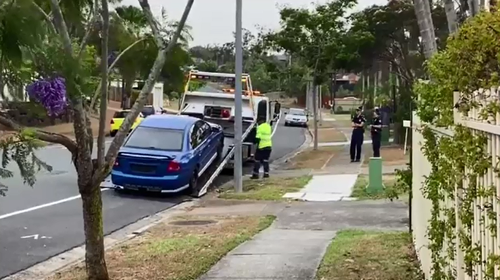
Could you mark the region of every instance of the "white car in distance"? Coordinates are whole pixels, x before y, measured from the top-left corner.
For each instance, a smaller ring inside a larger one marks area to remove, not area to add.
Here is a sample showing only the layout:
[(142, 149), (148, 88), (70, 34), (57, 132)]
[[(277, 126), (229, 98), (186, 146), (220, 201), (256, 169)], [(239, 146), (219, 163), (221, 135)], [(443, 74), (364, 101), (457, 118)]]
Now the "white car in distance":
[(305, 110), (305, 109), (294, 108), (290, 108), (288, 112), (285, 112), (285, 126), (296, 126), (307, 127), (308, 125), (308, 115)]

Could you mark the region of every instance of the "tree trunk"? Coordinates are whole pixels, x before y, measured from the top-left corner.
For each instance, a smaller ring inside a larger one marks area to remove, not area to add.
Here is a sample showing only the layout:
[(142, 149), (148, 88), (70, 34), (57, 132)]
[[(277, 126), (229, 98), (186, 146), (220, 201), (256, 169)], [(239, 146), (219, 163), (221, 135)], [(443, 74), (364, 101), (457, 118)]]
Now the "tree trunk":
[(457, 13), (456, 13), (453, 0), (445, 0), (444, 3), (445, 10), (448, 27), (449, 33), (450, 35), (454, 33), (458, 30), (458, 26)]
[(437, 48), (434, 29), (431, 12), (429, 7), (430, 5), (428, 0), (414, 0), (414, 4), (416, 16), (422, 40), (423, 46), (424, 55), (426, 59), (429, 59), (433, 54), (437, 52)]
[(83, 210), (84, 231), (86, 242), (86, 269), (89, 280), (108, 280), (109, 278), (105, 258), (105, 253), (103, 231), (102, 206), (102, 201), (101, 192), (99, 186), (80, 186)]

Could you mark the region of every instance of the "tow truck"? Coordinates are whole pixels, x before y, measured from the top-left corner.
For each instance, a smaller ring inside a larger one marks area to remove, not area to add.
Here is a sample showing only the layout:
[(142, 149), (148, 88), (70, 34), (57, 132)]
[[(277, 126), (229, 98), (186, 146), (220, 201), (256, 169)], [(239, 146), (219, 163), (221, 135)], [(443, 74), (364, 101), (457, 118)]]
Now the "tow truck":
[(271, 123), (280, 117), (280, 106), (277, 102), (273, 109), (269, 98), (257, 91), (253, 90), (250, 74), (243, 73), (241, 81), (236, 81), (235, 73), (221, 73), (192, 70), (188, 73), (184, 94), (179, 105), (178, 114), (200, 118), (208, 122), (220, 125), (223, 129), (224, 139), (223, 159), (217, 165), (217, 167), (200, 191), (199, 196), (204, 195), (207, 191), (210, 185), (223, 169), (230, 169), (234, 167), (234, 148), (235, 88), (236, 82), (242, 83), (242, 123), (243, 129), (242, 140), (242, 158), (244, 163), (253, 160), (253, 155), (256, 132), (256, 123), (258, 118), (262, 118)]

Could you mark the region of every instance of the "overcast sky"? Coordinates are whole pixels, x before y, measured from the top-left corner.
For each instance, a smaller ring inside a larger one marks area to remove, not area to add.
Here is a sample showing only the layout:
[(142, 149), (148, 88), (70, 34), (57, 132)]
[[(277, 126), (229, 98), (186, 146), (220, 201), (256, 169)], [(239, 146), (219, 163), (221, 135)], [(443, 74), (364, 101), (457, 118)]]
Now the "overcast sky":
[[(189, 16), (188, 23), (192, 28), (192, 34), (194, 39), (189, 46), (213, 44), (220, 44), (234, 40), (233, 34), (235, 27), (235, 0), (196, 0)], [(278, 7), (285, 5), (289, 5), (293, 7), (311, 7), (311, 3), (322, 3), (327, 2), (324, 0), (243, 0), (243, 27), (253, 32), (257, 31), (256, 25), (271, 29), (275, 29), (279, 27), (279, 11)], [(187, 0), (149, 0), (153, 13), (160, 15), (163, 6), (171, 18), (175, 20), (179, 20), (186, 4)], [(354, 10), (360, 10), (366, 7), (376, 4), (380, 5), (385, 4), (388, 0), (358, 0), (358, 5)], [(134, 5), (138, 6), (138, 0), (123, 0), (122, 5)]]

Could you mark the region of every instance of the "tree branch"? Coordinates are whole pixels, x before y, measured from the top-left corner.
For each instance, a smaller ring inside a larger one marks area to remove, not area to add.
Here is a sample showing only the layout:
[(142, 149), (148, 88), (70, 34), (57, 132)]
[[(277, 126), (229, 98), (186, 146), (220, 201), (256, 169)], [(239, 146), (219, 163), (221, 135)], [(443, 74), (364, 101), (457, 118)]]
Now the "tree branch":
[(52, 27), (53, 31), (56, 31), (56, 28), (49, 15), (37, 4), (33, 1), (32, 2), (32, 3), (35, 7), (43, 16), (46, 22)]
[[(78, 172), (78, 186), (87, 186), (92, 177), (93, 172), (92, 168), (88, 168), (92, 163), (91, 154), (89, 150), (89, 144), (91, 141), (86, 129), (86, 114), (83, 106), (81, 90), (74, 80), (74, 77), (66, 77), (67, 86), (73, 91), (73, 94), (77, 95), (77, 98), (68, 98), (70, 99), (73, 111), (73, 125), (78, 149), (75, 157), (75, 166)], [(50, 0), (52, 12), (54, 16), (54, 22), (63, 43), (65, 55), (68, 59), (75, 59), (73, 52), (72, 43), (69, 34), (68, 29), (63, 17), (61, 9), (57, 0)]]
[[(34, 136), (38, 139), (45, 142), (60, 144), (67, 148), (74, 155), (77, 151), (77, 145), (73, 140), (66, 136), (60, 134), (48, 132), (42, 130), (34, 129)], [(0, 114), (0, 124), (10, 129), (19, 133), (23, 131), (23, 127), (13, 121), (9, 118), (5, 116)]]
[(96, 22), (98, 22), (99, 12), (99, 8), (98, 1), (96, 0), (94, 3), (93, 16), (91, 16), (90, 15), (88, 24), (86, 28), (86, 32), (81, 42), (78, 55), (78, 60), (80, 60), (81, 59), (91, 34), (94, 29)]
[[(109, 75), (111, 71), (115, 66), (120, 59), (125, 53), (131, 49), (137, 44), (145, 40), (147, 38), (145, 37), (136, 41), (130, 45), (120, 53), (109, 67), (107, 70), (108, 74)], [(102, 86), (102, 80), (101, 80), (98, 85), (98, 86), (94, 95), (91, 102), (90, 107), (91, 110), (94, 110), (95, 104), (96, 101), (99, 94), (100, 90)]]
[(97, 149), (98, 154), (97, 161), (97, 166), (99, 167), (104, 166), (105, 152), (105, 136), (106, 118), (107, 108), (108, 86), (108, 46), (109, 24), (109, 13), (108, 0), (102, 0), (101, 5), (102, 28), (101, 33), (101, 83), (105, 85), (101, 87), (100, 109), (99, 118), (99, 127)]
[(138, 116), (146, 101), (147, 97), (152, 91), (155, 84), (165, 63), (167, 53), (171, 51), (175, 46), (190, 13), (194, 0), (188, 0), (185, 9), (175, 33), (167, 46), (159, 33), (158, 24), (154, 18), (147, 0), (138, 0), (151, 26), (156, 40), (160, 43), (158, 46), (158, 53), (149, 75), (137, 99), (130, 112), (127, 116), (110, 146), (106, 155), (107, 166), (99, 171), (100, 175), (96, 179), (102, 181), (108, 170), (111, 169), (118, 152), (124, 141), (126, 136), (134, 121)]

